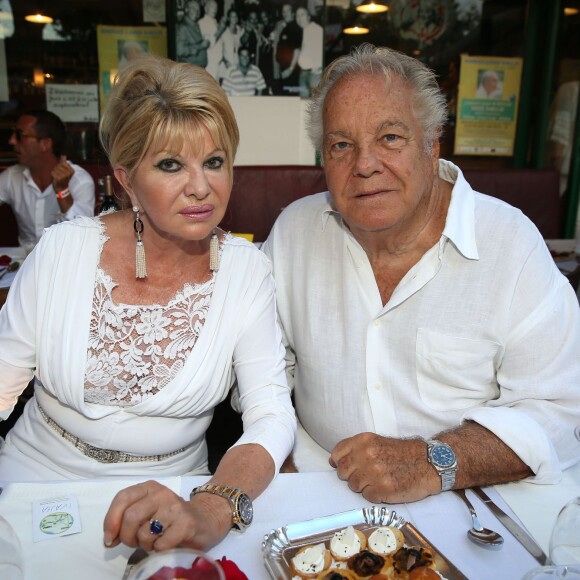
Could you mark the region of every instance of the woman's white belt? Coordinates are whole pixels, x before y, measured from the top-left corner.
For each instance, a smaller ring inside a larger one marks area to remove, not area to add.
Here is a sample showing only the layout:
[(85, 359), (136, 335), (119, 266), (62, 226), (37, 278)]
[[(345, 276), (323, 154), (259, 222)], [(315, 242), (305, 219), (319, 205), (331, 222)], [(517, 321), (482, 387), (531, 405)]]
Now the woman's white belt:
[(36, 401), (38, 407), (41, 415), (47, 424), (60, 435), (65, 439), (71, 443), (86, 456), (101, 463), (138, 462), (157, 461), (161, 461), (184, 452), (187, 448), (185, 447), (169, 453), (157, 455), (143, 456), (129, 454), (121, 451), (106, 449), (102, 449), (91, 445), (67, 431), (51, 418), (46, 415), (40, 404)]

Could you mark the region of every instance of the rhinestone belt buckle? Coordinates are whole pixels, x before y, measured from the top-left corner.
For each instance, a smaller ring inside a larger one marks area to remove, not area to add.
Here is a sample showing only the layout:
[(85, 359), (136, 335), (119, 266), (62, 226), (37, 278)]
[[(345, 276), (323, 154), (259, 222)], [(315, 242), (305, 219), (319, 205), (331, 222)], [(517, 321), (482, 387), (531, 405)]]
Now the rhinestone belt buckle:
[(101, 463), (116, 463), (120, 461), (120, 452), (115, 450), (102, 449), (89, 445), (88, 444), (85, 453), (86, 456), (95, 460)]

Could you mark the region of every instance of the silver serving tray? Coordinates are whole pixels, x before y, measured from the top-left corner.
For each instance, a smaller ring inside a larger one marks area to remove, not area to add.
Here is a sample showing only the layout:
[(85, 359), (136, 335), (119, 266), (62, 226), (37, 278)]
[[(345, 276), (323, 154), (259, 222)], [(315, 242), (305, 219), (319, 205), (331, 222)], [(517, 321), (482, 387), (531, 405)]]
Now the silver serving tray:
[(304, 546), (331, 540), (335, 532), (350, 525), (362, 531), (372, 530), (382, 526), (393, 526), (401, 529), (404, 536), (406, 545), (420, 546), (430, 549), (433, 555), (437, 571), (448, 580), (468, 580), (444, 555), (411, 524), (407, 522), (403, 517), (385, 507), (375, 506), (344, 512), (307, 521), (295, 523), (276, 529), (265, 535), (262, 545), (262, 551), (266, 568), (273, 580), (288, 580), (292, 578), (290, 562), (298, 550)]

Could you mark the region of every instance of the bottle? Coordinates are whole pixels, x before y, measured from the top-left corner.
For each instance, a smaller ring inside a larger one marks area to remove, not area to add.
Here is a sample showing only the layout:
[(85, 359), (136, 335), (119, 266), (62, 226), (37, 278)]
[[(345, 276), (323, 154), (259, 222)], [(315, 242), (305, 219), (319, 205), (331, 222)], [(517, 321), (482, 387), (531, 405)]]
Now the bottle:
[(115, 197), (112, 182), (112, 175), (107, 175), (103, 178), (99, 178), (98, 182), (99, 186), (100, 208), (99, 213), (115, 211), (118, 211), (120, 208)]

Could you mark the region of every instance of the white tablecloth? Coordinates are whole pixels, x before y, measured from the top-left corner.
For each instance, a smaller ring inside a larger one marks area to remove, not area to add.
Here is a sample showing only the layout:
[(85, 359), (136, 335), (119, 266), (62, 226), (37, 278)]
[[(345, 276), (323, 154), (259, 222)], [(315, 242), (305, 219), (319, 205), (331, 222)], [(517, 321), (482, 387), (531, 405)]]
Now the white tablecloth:
[[(102, 522), (111, 499), (118, 490), (130, 484), (135, 480), (103, 480), (45, 483), (19, 483), (8, 485), (0, 497), (0, 513), (11, 523), (21, 541), (24, 558), (26, 580), (78, 580), (108, 580), (121, 578), (127, 558), (132, 550), (123, 546), (108, 550), (102, 544)], [(264, 535), (273, 529), (292, 523), (372, 505), (359, 494), (354, 493), (332, 472), (316, 473), (281, 474), (255, 502), (255, 519), (251, 527), (243, 534), (233, 532), (219, 545), (209, 552), (215, 558), (227, 557), (235, 561), (251, 580), (265, 580), (269, 577), (264, 566), (261, 545)], [(506, 544), (499, 550), (489, 550), (476, 546), (467, 539), (466, 532), (471, 523), (469, 512), (455, 493), (448, 492), (419, 502), (391, 507), (405, 517), (471, 580), (517, 580), (538, 564), (473, 494), (469, 493), (484, 526), (495, 529), (504, 535)], [(502, 496), (512, 501), (510, 494), (517, 498), (513, 505), (531, 530), (550, 529), (557, 512), (568, 496), (580, 495), (579, 468), (560, 486), (541, 486), (519, 483), (501, 487)], [(83, 531), (78, 534), (36, 543), (32, 541), (32, 500), (74, 494), (78, 500)], [(203, 483), (207, 477), (188, 477), (159, 480), (186, 497), (193, 486)], [(503, 508), (507, 507), (501, 496), (492, 488), (487, 491)], [(538, 506), (544, 506), (545, 511), (537, 510)]]
[(496, 489), (523, 523), (545, 552), (548, 553), (550, 535), (560, 509), (570, 500), (576, 497), (580, 497), (580, 463), (565, 471), (561, 483), (556, 486), (539, 486), (529, 483), (515, 483), (497, 486)]
[[(121, 579), (127, 559), (133, 550), (125, 546), (108, 549), (103, 545), (103, 520), (109, 505), (116, 493), (120, 490), (140, 480), (120, 479), (119, 480), (67, 481), (48, 483), (22, 483), (6, 485), (0, 499), (0, 514), (12, 525), (20, 541), (24, 563), (25, 580), (64, 580), (71, 579), (96, 580)], [(37, 542), (33, 541), (32, 501), (74, 495), (78, 502), (82, 533)], [(158, 479), (179, 494), (181, 482), (179, 477)]]

